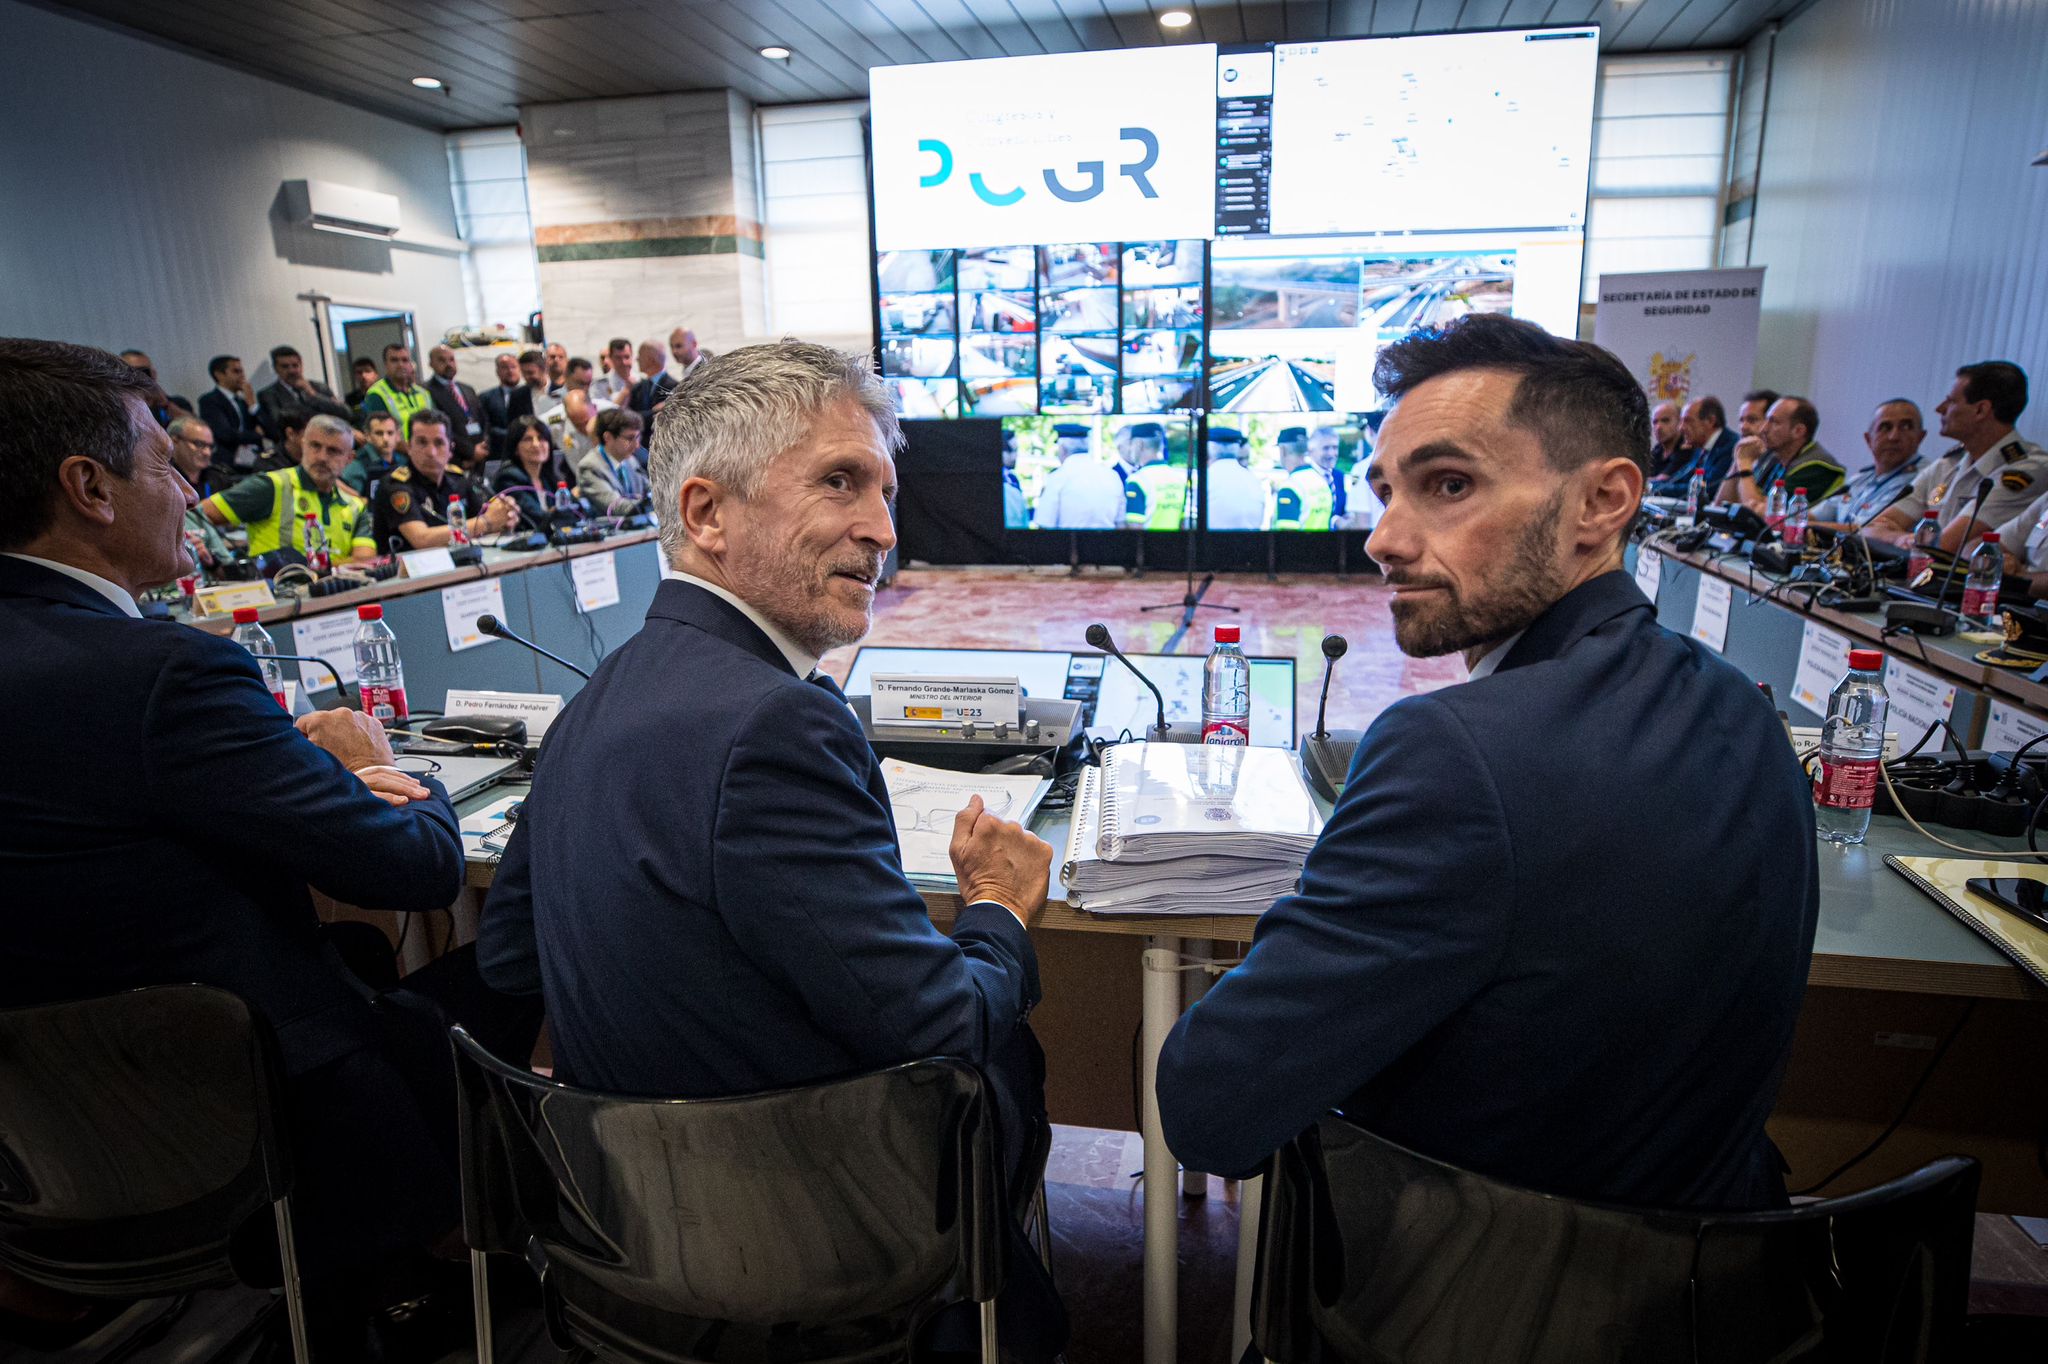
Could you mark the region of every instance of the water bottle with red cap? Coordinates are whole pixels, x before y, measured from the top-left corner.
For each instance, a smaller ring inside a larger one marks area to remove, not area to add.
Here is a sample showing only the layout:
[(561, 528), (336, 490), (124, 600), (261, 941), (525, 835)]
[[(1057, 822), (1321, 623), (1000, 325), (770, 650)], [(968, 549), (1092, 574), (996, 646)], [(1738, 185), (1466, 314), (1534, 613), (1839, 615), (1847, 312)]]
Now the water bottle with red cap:
[(362, 709), (388, 727), (406, 721), (408, 712), (399, 647), (395, 635), (383, 618), (383, 606), (373, 603), (357, 607), (359, 623), (353, 644)]
[(290, 709), (281, 667), (276, 660), (274, 642), (259, 621), (258, 607), (244, 607), (233, 610), (233, 641), (245, 648), (255, 659), (267, 689), (282, 707)]
[(1861, 844), (1865, 839), (1880, 775), (1889, 699), (1882, 682), (1883, 655), (1879, 650), (1855, 649), (1849, 653), (1849, 670), (1831, 694), (1822, 731), (1818, 770), (1814, 785), (1816, 829), (1823, 840), (1839, 845)]
[(1204, 665), (1203, 681), (1202, 742), (1208, 744), (1243, 746), (1249, 743), (1250, 709), (1250, 666), (1240, 647), (1240, 626), (1220, 625), (1215, 628), (1215, 643)]

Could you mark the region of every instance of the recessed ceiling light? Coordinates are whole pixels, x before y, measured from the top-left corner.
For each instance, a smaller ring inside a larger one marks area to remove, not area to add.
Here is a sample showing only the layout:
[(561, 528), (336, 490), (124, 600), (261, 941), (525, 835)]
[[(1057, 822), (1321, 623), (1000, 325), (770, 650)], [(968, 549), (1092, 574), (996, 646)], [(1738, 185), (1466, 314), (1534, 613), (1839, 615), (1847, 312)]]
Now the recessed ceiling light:
[(1178, 29), (1186, 27), (1192, 23), (1192, 16), (1188, 11), (1176, 9), (1164, 12), (1159, 17), (1159, 21), (1162, 26), (1171, 29)]
[(411, 79), (411, 84), (419, 89), (433, 90), (443, 88), (443, 81), (438, 78), (430, 76), (417, 76)]
[(760, 55), (771, 60), (787, 60), (793, 55), (789, 48), (778, 45), (771, 45), (760, 48)]

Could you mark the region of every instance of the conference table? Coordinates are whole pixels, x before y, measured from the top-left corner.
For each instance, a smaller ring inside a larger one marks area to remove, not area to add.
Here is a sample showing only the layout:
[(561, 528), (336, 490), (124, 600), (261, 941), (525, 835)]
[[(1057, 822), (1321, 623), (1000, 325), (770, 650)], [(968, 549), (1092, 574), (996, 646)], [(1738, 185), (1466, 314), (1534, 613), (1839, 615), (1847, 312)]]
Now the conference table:
[[(487, 551), (481, 567), (265, 609), (261, 618), (288, 653), (298, 623), (376, 600), (399, 634), (416, 707), (432, 705), (452, 687), (573, 693), (582, 679), (505, 641), (457, 647), (446, 593), (495, 580), (508, 626), (569, 657), (595, 659), (637, 631), (660, 572), (652, 536), (644, 533), (530, 556)], [(2037, 1003), (2044, 996), (2026, 975), (1881, 864), (1885, 853), (1939, 853), (1900, 819), (1878, 818), (1863, 848), (1821, 848), (1820, 918), (1808, 980), (1817, 987)], [(1793, 697), (1800, 652), (1809, 646), (1809, 625), (1820, 624), (1943, 676), (1958, 688), (1950, 719), (1971, 744), (1984, 732), (1994, 705), (2017, 709), (2048, 730), (2048, 689), (1974, 660), (1980, 645), (1957, 641), (1884, 638), (1876, 619), (1805, 607), (1741, 562), (1664, 551), (1656, 587), (1660, 620), (1682, 633), (1692, 628), (1702, 581), (1724, 581), (1734, 592), (1720, 651), (1752, 677), (1770, 684), (1793, 723), (1817, 724), (1820, 716)], [(1183, 1009), (1253, 939), (1256, 915), (1104, 917), (1072, 908), (1057, 883), (1037, 931), (1130, 942), (1135, 986), (1141, 998), (1141, 1118), (1145, 1190), (1178, 1190), (1182, 1175), (1161, 1134), (1153, 1091), (1158, 1051)], [(1143, 1314), (1145, 1364), (1168, 1364), (1177, 1358), (1177, 1197), (1145, 1198)], [(1257, 1181), (1241, 1185), (1241, 1240), (1233, 1358), (1247, 1340), (1248, 1290), (1258, 1212)], [(579, 610), (574, 559), (613, 553), (620, 600), (592, 611)], [(472, 902), (456, 911), (457, 937), (474, 934), (479, 903), (494, 874), (494, 859), (478, 854), (467, 865)], [(956, 889), (932, 884), (920, 889), (935, 923), (949, 924), (962, 907)], [(1068, 813), (1055, 809), (1038, 814), (1032, 827), (1056, 847), (1064, 846)], [(1954, 841), (1996, 853), (2013, 843), (1943, 830)], [(515, 789), (502, 787), (475, 794), (460, 804), (467, 816)], [(226, 630), (226, 622), (203, 621), (200, 628)]]

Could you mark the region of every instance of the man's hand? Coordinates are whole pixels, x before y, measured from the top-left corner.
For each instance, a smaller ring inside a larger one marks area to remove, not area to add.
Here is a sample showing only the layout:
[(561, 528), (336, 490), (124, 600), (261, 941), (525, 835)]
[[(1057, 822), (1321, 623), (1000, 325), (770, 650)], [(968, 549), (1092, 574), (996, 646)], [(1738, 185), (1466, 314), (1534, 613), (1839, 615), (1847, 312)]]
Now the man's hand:
[(1045, 908), (1053, 850), (1051, 846), (1014, 823), (987, 813), (981, 798), (977, 794), (957, 816), (949, 850), (965, 903), (994, 902), (1011, 911), (1027, 929), (1036, 922)]
[(401, 808), (413, 802), (429, 799), (432, 793), (427, 787), (405, 772), (387, 768), (370, 768), (356, 774), (372, 792), (390, 805)]
[(483, 508), (482, 519), (487, 533), (500, 533), (516, 525), (518, 521), (517, 506), (504, 494), (491, 499)]
[(1756, 437), (1744, 437), (1739, 439), (1733, 453), (1736, 469), (1747, 474), (1765, 453), (1764, 441)]
[(393, 764), (393, 754), (383, 727), (376, 717), (354, 709), (330, 709), (315, 711), (298, 718), (295, 726), (312, 742), (335, 757), (352, 772), (365, 767)]

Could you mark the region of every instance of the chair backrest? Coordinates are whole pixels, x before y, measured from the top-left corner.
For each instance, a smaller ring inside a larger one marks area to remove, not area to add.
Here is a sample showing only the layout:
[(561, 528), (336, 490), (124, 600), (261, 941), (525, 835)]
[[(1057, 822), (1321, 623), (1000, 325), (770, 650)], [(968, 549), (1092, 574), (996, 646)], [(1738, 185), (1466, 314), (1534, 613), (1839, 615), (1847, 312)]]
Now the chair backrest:
[(281, 1082), (273, 1037), (241, 997), (207, 985), (166, 985), (81, 1001), (0, 1011), (0, 1265), (36, 1282), (78, 1293), (137, 1298), (235, 1282), (228, 1251), (238, 1229), (289, 1192), (290, 1170), (277, 1116)]
[(1000, 1288), (1006, 1207), (991, 1110), (977, 1071), (945, 1057), (796, 1089), (735, 1098), (660, 1101), (609, 1095), (563, 1086), (502, 1063), (458, 1027), (453, 1030), (459, 1088), (465, 1233), (471, 1249), (521, 1256), (541, 1272), (550, 1325), (559, 1343), (631, 1360), (852, 1360), (904, 1349), (929, 1315), (953, 1301), (990, 1301)]
[(1277, 1154), (1269, 1169), (1260, 1236), (1260, 1267), (1253, 1307), (1255, 1340), (1270, 1359), (1370, 1360), (1377, 1364), (1449, 1364), (1468, 1359), (1514, 1359), (1524, 1364), (1592, 1364), (1672, 1360), (1698, 1364), (1761, 1364), (1766, 1360), (1885, 1364), (1950, 1357), (1965, 1313), (1978, 1165), (1948, 1158), (1864, 1193), (1760, 1214), (1709, 1214), (1630, 1209), (1583, 1203), (1515, 1187), (1418, 1155), (1337, 1118), (1329, 1117)]

